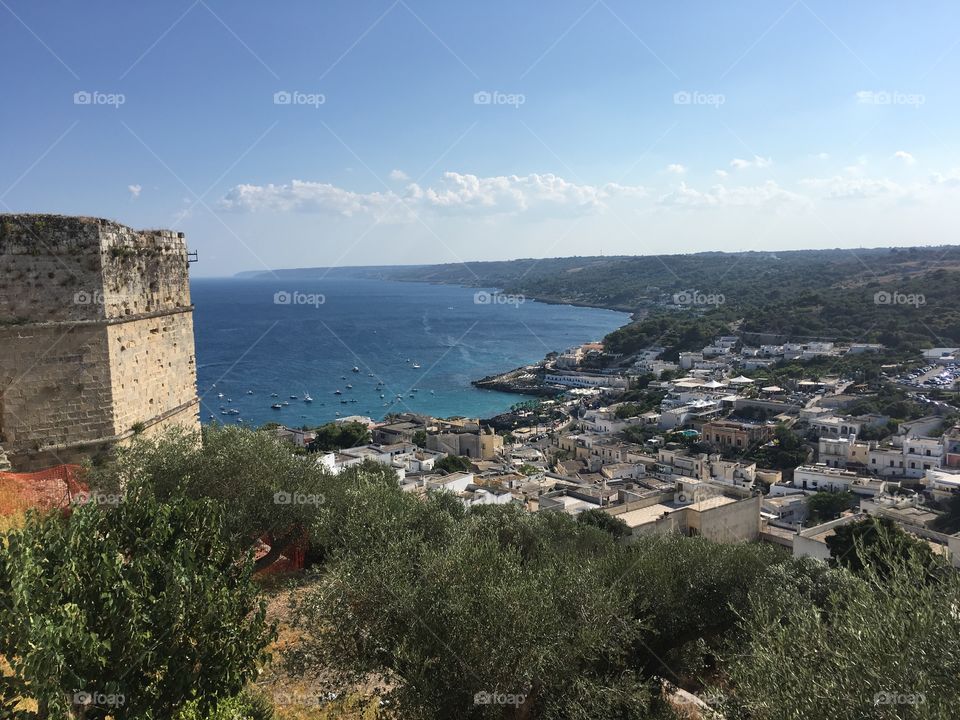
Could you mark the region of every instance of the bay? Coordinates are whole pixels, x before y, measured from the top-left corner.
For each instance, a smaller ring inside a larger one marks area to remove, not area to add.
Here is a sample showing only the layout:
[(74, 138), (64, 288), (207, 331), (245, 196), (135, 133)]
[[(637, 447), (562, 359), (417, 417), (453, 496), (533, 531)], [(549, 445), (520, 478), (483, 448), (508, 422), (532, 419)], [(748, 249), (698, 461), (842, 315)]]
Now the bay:
[[(496, 298), (489, 292), (456, 286), (341, 278), (291, 282), (273, 279), (194, 279), (191, 284), (195, 325), (198, 384), (203, 422), (238, 422), (254, 427), (270, 421), (292, 426), (317, 425), (345, 416), (361, 415), (379, 419), (391, 412), (413, 411), (440, 417), (461, 416), (488, 417), (508, 409), (525, 396), (474, 388), (470, 381), (542, 359), (546, 353), (600, 338), (630, 320), (627, 314), (607, 310), (541, 303), (519, 298)], [(278, 411), (270, 406), (281, 402), (290, 403)], [(222, 415), (233, 408), (240, 414)], [(303, 401), (308, 393), (314, 402)]]

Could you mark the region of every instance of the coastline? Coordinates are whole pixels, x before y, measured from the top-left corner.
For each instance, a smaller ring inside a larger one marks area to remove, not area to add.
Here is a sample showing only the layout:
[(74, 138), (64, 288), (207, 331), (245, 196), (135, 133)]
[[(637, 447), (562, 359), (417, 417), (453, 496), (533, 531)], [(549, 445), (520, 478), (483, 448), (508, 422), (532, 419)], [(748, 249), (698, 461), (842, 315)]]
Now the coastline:
[[(487, 419), (507, 411), (514, 403), (557, 394), (529, 383), (519, 387), (496, 383), (496, 376), (516, 368), (539, 365), (549, 350), (559, 352), (605, 335), (629, 322), (629, 315), (609, 308), (534, 300), (516, 310), (505, 303), (475, 303), (476, 287), (451, 283), (394, 281), (376, 282), (373, 278), (333, 277), (319, 281), (245, 278), (197, 278), (193, 288), (197, 306), (198, 381), (205, 393), (204, 420), (222, 420), (223, 403), (242, 412), (228, 422), (284, 422), (289, 425), (320, 424), (334, 419), (333, 415), (362, 414), (379, 419), (384, 414), (405, 409), (441, 417), (465, 415)], [(260, 344), (244, 357), (243, 367), (232, 368), (233, 359), (248, 347), (244, 328), (251, 322), (258, 335), (269, 331), (277, 321), (281, 323), (271, 340), (297, 356), (282, 368), (268, 342)], [(325, 293), (326, 302), (319, 308), (278, 305), (272, 300), (277, 290)], [(282, 410), (264, 410), (264, 397), (302, 395), (308, 390), (316, 401), (306, 407), (296, 403)], [(361, 382), (349, 393), (337, 378), (352, 365), (362, 365)], [(451, 353), (450, 347), (482, 317), (483, 324), (462, 348)], [(348, 316), (365, 317), (369, 307), (371, 324), (360, 327), (343, 319)], [(371, 372), (392, 390), (376, 390), (365, 380)], [(380, 394), (405, 396), (388, 408)], [(419, 375), (428, 369), (441, 379), (424, 383)], [(408, 369), (405, 357), (423, 363), (423, 371)], [(340, 399), (359, 400), (357, 405), (341, 407)], [(344, 389), (343, 399), (329, 395), (336, 388)], [(408, 299), (420, 310), (406, 312)]]

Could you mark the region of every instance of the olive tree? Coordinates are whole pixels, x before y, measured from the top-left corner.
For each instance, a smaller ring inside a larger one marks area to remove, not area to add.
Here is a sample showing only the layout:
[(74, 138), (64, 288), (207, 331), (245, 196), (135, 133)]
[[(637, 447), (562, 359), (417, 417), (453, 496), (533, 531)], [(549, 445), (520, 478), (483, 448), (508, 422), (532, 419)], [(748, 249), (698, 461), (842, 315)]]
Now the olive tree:
[[(236, 695), (253, 675), (272, 633), (251, 580), (252, 559), (238, 556), (224, 539), (222, 510), (215, 502), (174, 494), (162, 501), (143, 484), (131, 484), (124, 493), (78, 506), (69, 513), (29, 514), (23, 527), (5, 534), (0, 551), (0, 654), (10, 670), (0, 678), (0, 697), (14, 718), (163, 718), (190, 700), (203, 710), (220, 698)], [(37, 711), (9, 709), (34, 701)]]
[(646, 718), (652, 684), (631, 671), (625, 662), (632, 642), (645, 626), (630, 614), (630, 588), (605, 582), (622, 551), (606, 533), (554, 513), (536, 517), (506, 506), (465, 513), (456, 498), (443, 493), (422, 501), (398, 491), (359, 495), (336, 526), (340, 544), (314, 588), (300, 597), (296, 607), (304, 642), (290, 660), (295, 666), (304, 663), (320, 664), (343, 689), (376, 679), (388, 716), (408, 718)]
[[(776, 566), (742, 610), (743, 647), (729, 659), (726, 717), (756, 720), (858, 720), (869, 718), (944, 720), (955, 718), (960, 701), (960, 613), (960, 576), (945, 567), (932, 577), (929, 561), (917, 554), (903, 554), (893, 547), (882, 562), (866, 562), (856, 575), (845, 569), (830, 569), (809, 559), (798, 566)], [(861, 554), (882, 552), (860, 548)]]

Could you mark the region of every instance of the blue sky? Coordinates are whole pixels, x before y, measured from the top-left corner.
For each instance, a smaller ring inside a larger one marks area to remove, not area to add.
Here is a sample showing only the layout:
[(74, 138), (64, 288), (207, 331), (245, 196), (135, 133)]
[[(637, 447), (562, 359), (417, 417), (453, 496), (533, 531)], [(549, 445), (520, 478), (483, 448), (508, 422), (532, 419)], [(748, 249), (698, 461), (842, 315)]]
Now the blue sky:
[(197, 275), (220, 275), (265, 267), (446, 262), (517, 257), (951, 243), (960, 205), (960, 173), (956, 133), (960, 96), (960, 5), (954, 2), (657, 2), (589, 1), (450, 3), (415, 0), (358, 2), (180, 0), (146, 3), (0, 0), (0, 46), (5, 102), (0, 105), (0, 212), (38, 211), (105, 216), (135, 226), (182, 229), (201, 257)]

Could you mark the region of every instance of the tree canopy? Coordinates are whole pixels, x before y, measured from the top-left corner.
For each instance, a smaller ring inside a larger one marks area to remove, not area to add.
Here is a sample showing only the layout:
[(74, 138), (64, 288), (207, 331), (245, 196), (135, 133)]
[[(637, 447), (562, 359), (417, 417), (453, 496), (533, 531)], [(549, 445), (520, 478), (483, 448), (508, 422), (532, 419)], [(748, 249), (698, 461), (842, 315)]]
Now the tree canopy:
[(165, 718), (174, 709), (192, 700), (202, 710), (238, 693), (255, 672), (271, 633), (251, 579), (252, 558), (238, 555), (224, 537), (222, 508), (212, 501), (193, 499), (177, 492), (161, 501), (147, 485), (135, 483), (113, 504), (86, 503), (67, 513), (29, 514), (24, 527), (4, 535), (0, 555), (0, 653), (12, 671), (0, 677), (0, 700), (9, 708), (27, 698), (37, 701), (37, 712), (24, 711), (16, 717)]

